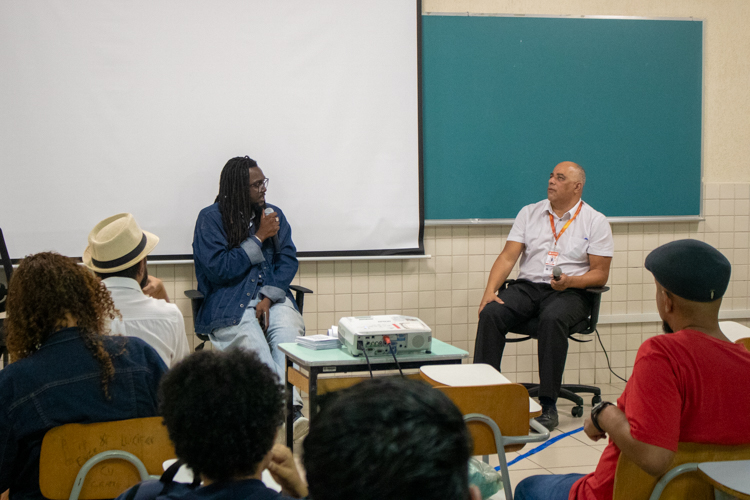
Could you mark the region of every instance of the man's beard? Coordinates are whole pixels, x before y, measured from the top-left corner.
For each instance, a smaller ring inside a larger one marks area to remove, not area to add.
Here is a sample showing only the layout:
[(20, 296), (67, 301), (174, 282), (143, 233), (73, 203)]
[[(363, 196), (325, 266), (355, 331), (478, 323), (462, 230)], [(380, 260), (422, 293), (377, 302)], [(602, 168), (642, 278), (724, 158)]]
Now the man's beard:
[(662, 328), (663, 332), (667, 334), (674, 333), (673, 329), (671, 327), (667, 322), (666, 320), (663, 320), (662, 324)]

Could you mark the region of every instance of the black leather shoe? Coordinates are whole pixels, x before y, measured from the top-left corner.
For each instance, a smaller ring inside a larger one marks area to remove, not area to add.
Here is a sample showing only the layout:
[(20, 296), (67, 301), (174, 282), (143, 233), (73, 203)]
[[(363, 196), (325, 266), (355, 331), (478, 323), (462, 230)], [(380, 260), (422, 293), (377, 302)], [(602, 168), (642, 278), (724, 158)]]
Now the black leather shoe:
[(544, 406), (542, 410), (542, 415), (534, 419), (550, 431), (554, 430), (559, 424), (558, 413), (555, 407), (549, 406)]

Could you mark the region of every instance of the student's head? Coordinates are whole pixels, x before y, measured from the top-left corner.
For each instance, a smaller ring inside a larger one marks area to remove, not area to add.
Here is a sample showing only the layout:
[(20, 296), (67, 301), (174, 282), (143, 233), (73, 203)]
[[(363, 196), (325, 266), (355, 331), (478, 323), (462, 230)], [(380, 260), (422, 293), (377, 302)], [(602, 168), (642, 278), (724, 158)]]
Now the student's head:
[(101, 339), (108, 331), (108, 323), (117, 316), (110, 294), (99, 280), (84, 267), (79, 265), (72, 259), (53, 252), (46, 252), (28, 256), (21, 261), (10, 282), (5, 326), (7, 333), (6, 342), (12, 359), (16, 360), (32, 356), (52, 334), (66, 327), (77, 326), (87, 348), (91, 350), (101, 367), (102, 385), (106, 395), (108, 383), (114, 375), (114, 368), (109, 355), (103, 346)]
[(276, 375), (254, 353), (237, 349), (225, 351), (200, 351), (189, 356), (172, 368), (162, 379), (160, 390), (161, 401), (160, 410), (177, 454), (197, 473), (214, 482), (243, 478), (254, 474), (274, 444), (276, 430), (282, 421), (283, 407), (283, 390)]
[(214, 201), (218, 203), (224, 227), (230, 247), (238, 246), (248, 235), (248, 225), (259, 213), (265, 204), (266, 178), (255, 160), (245, 156), (230, 159), (225, 165), (221, 173), (219, 193)]
[(553, 205), (566, 206), (575, 202), (581, 197), (586, 178), (584, 169), (579, 165), (573, 162), (565, 161), (558, 164), (550, 175), (548, 183), (548, 198)]
[(111, 277), (123, 277), (135, 279), (143, 288), (148, 280), (148, 272), (146, 262), (147, 255), (153, 250), (159, 240), (157, 236), (141, 229), (132, 214), (122, 213), (107, 218), (97, 224), (90, 233), (88, 239), (88, 245), (83, 254), (83, 263), (103, 279)]
[(718, 316), (721, 300), (728, 287), (731, 273), (731, 265), (726, 257), (710, 245), (694, 239), (685, 239), (668, 243), (653, 250), (646, 258), (645, 267), (653, 274), (656, 284), (656, 296), (657, 308), (663, 321), (663, 328), (666, 333), (671, 333), (677, 325), (694, 323), (718, 322)]
[(381, 378), (366, 381), (351, 388), (332, 394), (332, 398), (312, 422), (309, 433), (304, 442), (304, 462), (311, 499), (316, 500), (383, 500), (464, 500), (469, 498), (468, 463), (471, 453), (471, 439), (460, 412), (444, 394), (421, 382), (395, 378)]

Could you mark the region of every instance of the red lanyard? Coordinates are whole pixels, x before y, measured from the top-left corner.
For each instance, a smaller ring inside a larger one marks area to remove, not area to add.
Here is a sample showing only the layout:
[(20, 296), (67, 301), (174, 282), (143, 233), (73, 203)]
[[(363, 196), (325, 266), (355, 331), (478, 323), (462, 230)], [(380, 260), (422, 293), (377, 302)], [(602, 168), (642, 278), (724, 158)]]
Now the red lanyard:
[(579, 214), (583, 205), (583, 201), (580, 201), (579, 206), (575, 213), (573, 217), (567, 221), (565, 225), (562, 228), (558, 235), (556, 232), (553, 215), (550, 212), (549, 215), (552, 231), (555, 239), (555, 246), (559, 239), (569, 226), (576, 218)]

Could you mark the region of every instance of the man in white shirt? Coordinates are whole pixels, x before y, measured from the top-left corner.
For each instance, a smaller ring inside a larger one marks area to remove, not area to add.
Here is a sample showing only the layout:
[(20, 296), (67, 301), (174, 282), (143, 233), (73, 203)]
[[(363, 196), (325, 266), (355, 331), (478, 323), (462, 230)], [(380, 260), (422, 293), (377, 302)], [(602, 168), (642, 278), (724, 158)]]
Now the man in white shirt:
[(122, 318), (113, 320), (111, 324), (111, 333), (140, 338), (153, 347), (159, 354), (166, 365), (170, 367), (189, 354), (183, 316), (177, 306), (170, 303), (162, 281), (149, 275), (147, 268), (147, 256), (159, 241), (158, 237), (141, 229), (131, 214), (123, 213), (108, 218), (98, 223), (88, 236), (89, 244), (83, 255), (84, 264), (97, 274), (110, 292), (115, 306), (121, 312)]
[[(603, 286), (607, 283), (614, 246), (611, 229), (604, 215), (596, 211), (580, 199), (586, 176), (583, 168), (572, 162), (562, 162), (556, 166), (548, 181), (548, 199), (523, 207), (515, 220), (504, 248), (491, 269), (488, 283), (479, 307), (479, 320), (474, 357), (474, 363), (486, 363), (500, 369), (506, 334), (519, 324), (535, 316), (539, 316), (538, 349), (540, 383), (539, 398), (544, 413), (536, 419), (551, 431), (558, 425), (556, 402), (560, 389), (568, 348), (568, 329), (589, 315), (590, 303), (583, 289)], [(519, 277), (512, 285), (498, 293), (520, 256)], [(558, 280), (553, 278), (553, 269), (556, 265), (563, 271)]]

